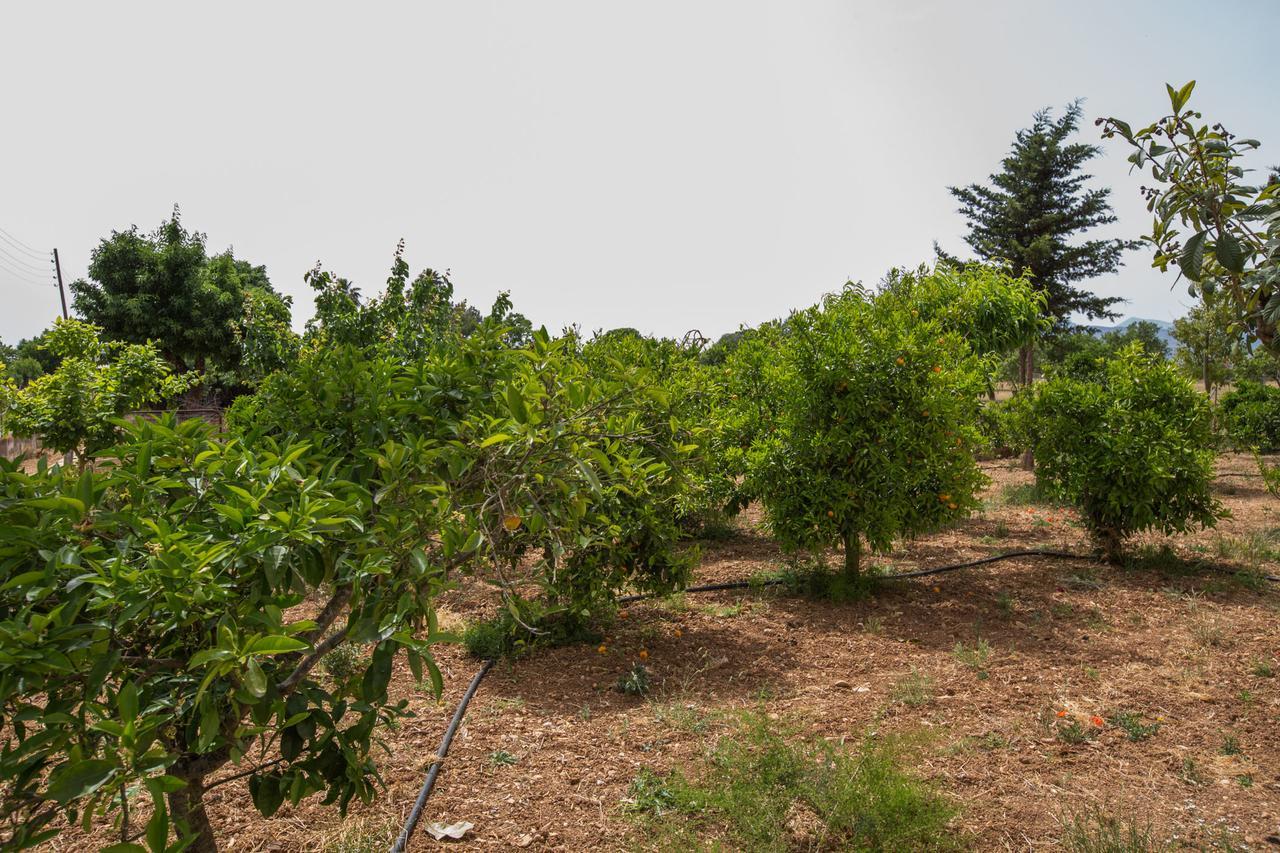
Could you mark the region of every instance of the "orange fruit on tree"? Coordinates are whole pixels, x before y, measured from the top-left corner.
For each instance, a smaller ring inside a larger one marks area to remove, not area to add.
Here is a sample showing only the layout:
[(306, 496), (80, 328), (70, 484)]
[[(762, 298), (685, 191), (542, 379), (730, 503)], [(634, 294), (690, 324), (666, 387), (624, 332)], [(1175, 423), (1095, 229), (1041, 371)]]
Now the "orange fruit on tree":
[(519, 528), (522, 522), (521, 516), (514, 514), (509, 514), (503, 518), (503, 525), (506, 530), (510, 532), (513, 532)]

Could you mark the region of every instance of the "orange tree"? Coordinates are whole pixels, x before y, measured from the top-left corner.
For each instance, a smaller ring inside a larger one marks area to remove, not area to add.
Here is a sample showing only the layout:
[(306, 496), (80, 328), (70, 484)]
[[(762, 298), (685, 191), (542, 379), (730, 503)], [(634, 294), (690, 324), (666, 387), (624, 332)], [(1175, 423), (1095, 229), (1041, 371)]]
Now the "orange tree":
[(1214, 439), (1210, 404), (1171, 363), (1149, 356), (1135, 343), (1106, 363), (1103, 375), (1093, 378), (1055, 377), (1039, 386), (1031, 406), (1030, 430), (1038, 464), (1037, 477), (1047, 488), (1080, 508), (1084, 523), (1107, 559), (1114, 562), (1121, 558), (1124, 540), (1133, 533), (1153, 528), (1165, 533), (1182, 532), (1196, 526), (1212, 526), (1225, 513), (1212, 494)]
[(978, 442), (977, 420), (980, 397), (996, 364), (996, 355), (1016, 348), (1040, 330), (1040, 298), (1027, 282), (994, 269), (975, 266), (962, 271), (944, 267), (892, 275), (878, 294), (851, 286), (814, 307), (792, 315), (776, 352), (778, 371), (772, 390), (779, 405), (775, 429), (760, 434), (749, 452), (747, 491), (762, 501), (769, 525), (784, 547), (794, 550), (843, 544), (846, 575), (857, 576), (864, 544), (872, 550), (886, 550), (896, 538), (934, 529), (961, 516), (976, 504), (975, 493), (984, 481), (971, 451)]
[[(230, 436), (215, 435), (200, 421), (122, 424), (120, 438), (78, 476), (65, 467), (26, 474), (9, 464), (0, 473), (0, 723), (8, 733), (0, 766), (0, 847), (21, 849), (52, 838), (68, 822), (114, 826), (122, 850), (217, 849), (217, 833), (205, 809), (208, 788), (245, 776), (255, 805), (265, 815), (317, 793), (340, 808), (376, 795), (378, 733), (406, 711), (387, 689), (397, 657), (437, 692), (442, 684), (429, 647), (444, 638), (434, 627), (433, 595), (460, 570), (493, 582), (516, 620), (529, 622), (522, 592), (530, 580), (546, 592), (547, 607), (578, 617), (622, 588), (668, 589), (684, 580), (689, 558), (675, 548), (678, 468), (691, 449), (652, 429), (634, 401), (645, 392), (626, 369), (593, 372), (568, 343), (535, 332), (527, 346), (513, 347), (509, 328), (491, 319), (465, 337), (447, 328), (415, 342), (412, 355), (375, 344), (311, 344), (291, 368), (269, 377), (229, 415)], [(335, 676), (317, 665), (341, 646), (355, 649), (355, 671)]]

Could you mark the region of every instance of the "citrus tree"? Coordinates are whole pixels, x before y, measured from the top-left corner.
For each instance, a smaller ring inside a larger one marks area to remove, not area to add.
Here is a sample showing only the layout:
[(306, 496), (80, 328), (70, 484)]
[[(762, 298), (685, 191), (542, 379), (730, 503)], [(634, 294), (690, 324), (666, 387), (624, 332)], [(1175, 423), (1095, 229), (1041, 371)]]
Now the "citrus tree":
[(776, 352), (779, 371), (775, 387), (779, 410), (775, 431), (761, 434), (750, 450), (746, 488), (763, 503), (770, 528), (788, 550), (843, 545), (846, 575), (858, 575), (864, 544), (873, 550), (886, 550), (896, 538), (930, 530), (960, 517), (976, 505), (975, 493), (984, 481), (971, 452), (980, 439), (977, 427), (979, 400), (999, 362), (995, 354), (1016, 348), (1042, 327), (1040, 298), (1026, 282), (994, 269), (974, 266), (962, 271), (945, 266), (892, 275), (878, 294), (853, 286), (788, 319), (782, 345)]
[[(607, 602), (624, 586), (666, 590), (684, 581), (693, 555), (678, 550), (679, 520), (686, 491), (683, 468), (698, 448), (671, 411), (671, 397), (646, 369), (604, 359), (585, 361), (573, 336), (553, 340), (541, 329), (523, 347), (512, 347), (509, 325), (489, 317), (467, 336), (448, 330), (407, 359), (394, 347), (312, 347), (291, 370), (269, 378), (255, 395), (239, 400), (228, 418), (229, 428), (243, 435), (302, 436), (342, 463), (350, 478), (362, 483), (377, 475), (366, 450), (389, 440), (404, 444), (421, 459), (434, 461), (441, 486), (437, 499), (476, 528), (487, 550), (463, 568), (493, 582), (516, 619), (528, 623), (523, 610), (534, 606), (520, 590), (531, 578), (555, 611), (582, 615)], [(512, 483), (496, 497), (493, 482)], [(462, 453), (465, 462), (451, 459), (445, 451)]]
[(1209, 402), (1170, 363), (1150, 357), (1134, 344), (1106, 364), (1104, 375), (1092, 380), (1058, 376), (1038, 387), (1032, 406), (1032, 440), (1038, 462), (1037, 477), (1050, 491), (1079, 507), (1084, 522), (1108, 561), (1120, 560), (1125, 539), (1134, 533), (1152, 528), (1167, 533), (1214, 525), (1224, 512), (1212, 493), (1214, 433)]
[[(124, 850), (216, 850), (216, 834), (205, 808), (205, 791), (227, 779), (248, 776), (254, 803), (264, 815), (318, 791), (343, 808), (354, 798), (370, 799), (377, 780), (374, 745), (378, 730), (405, 711), (387, 696), (393, 658), (405, 654), (413, 671), (441, 684), (427, 647), (437, 640), (430, 601), (447, 568), (475, 545), (418, 495), (430, 483), (428, 466), (392, 444), (369, 451), (380, 473), (375, 483), (357, 483), (338, 476), (333, 463), (304, 443), (221, 441), (203, 421), (163, 419), (129, 425), (122, 441), (77, 476), (65, 467), (28, 475), (7, 463), (1, 472), (0, 527), (0, 711), (6, 728), (1, 815), (7, 850), (51, 839), (65, 823), (114, 821)], [(316, 667), (326, 654), (344, 643), (358, 647), (363, 665), (343, 680), (319, 676)], [(452, 532), (426, 540), (422, 528)]]
[(176, 375), (152, 344), (127, 344), (101, 340), (99, 327), (76, 320), (59, 319), (43, 336), (45, 346), (60, 359), (56, 369), (10, 392), (5, 427), (17, 436), (38, 438), (46, 449), (88, 458), (114, 443), (120, 434), (120, 419), (130, 411), (174, 397), (190, 387), (193, 377)]

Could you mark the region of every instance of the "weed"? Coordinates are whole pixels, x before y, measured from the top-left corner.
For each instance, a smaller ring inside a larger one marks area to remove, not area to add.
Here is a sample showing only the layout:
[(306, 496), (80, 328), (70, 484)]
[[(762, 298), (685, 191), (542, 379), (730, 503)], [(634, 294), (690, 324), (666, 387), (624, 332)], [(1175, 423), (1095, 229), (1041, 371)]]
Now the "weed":
[(1051, 615), (1057, 619), (1069, 619), (1074, 615), (1075, 609), (1073, 605), (1068, 602), (1055, 602), (1051, 607)]
[(1243, 788), (1249, 788), (1253, 786), (1254, 780), (1252, 774), (1240, 774), (1235, 777), (1238, 784)]
[(1063, 577), (1061, 582), (1064, 587), (1080, 590), (1097, 590), (1102, 588), (1102, 582), (1091, 572), (1083, 571)]
[(589, 704), (584, 704), (580, 709), (578, 713), (579, 720), (587, 721), (591, 719), (591, 709)]
[(1220, 750), (1223, 755), (1230, 756), (1243, 754), (1237, 738), (1233, 735), (1225, 735)]
[(505, 750), (497, 750), (490, 753), (489, 758), (489, 762), (495, 766), (510, 766), (516, 764), (518, 760), (513, 754)]
[(1270, 678), (1274, 677), (1274, 669), (1271, 663), (1262, 659), (1258, 659), (1253, 662), (1251, 670), (1254, 676), (1265, 678)]
[(390, 847), (399, 830), (399, 825), (392, 819), (386, 816), (368, 815), (348, 815), (334, 832), (321, 839), (319, 849), (325, 853), (381, 853)]
[(997, 539), (1004, 539), (1009, 537), (1009, 529), (1007, 523), (1002, 519), (997, 521), (991, 535)]
[(1156, 734), (1162, 726), (1159, 722), (1144, 724), (1139, 713), (1131, 711), (1123, 711), (1112, 717), (1111, 723), (1123, 730), (1131, 741), (1138, 742), (1145, 740)]
[(1207, 648), (1217, 648), (1226, 644), (1226, 636), (1222, 627), (1215, 621), (1209, 618), (1205, 618), (1196, 622), (1192, 628), (1192, 635), (1198, 644)]
[(996, 600), (996, 604), (999, 610), (1006, 614), (1013, 614), (1016, 610), (1016, 604), (1015, 600), (1011, 594), (1002, 590), (997, 596)]
[[(569, 645), (579, 643), (597, 644), (602, 637), (587, 618), (562, 611), (546, 611), (536, 602), (524, 602), (523, 607), (531, 612), (521, 615), (519, 621), (508, 609), (503, 609), (494, 619), (468, 625), (463, 634), (463, 644), (473, 657), (484, 660), (493, 660), (521, 655), (537, 647)], [(530, 632), (530, 627), (536, 629), (537, 633)]]
[(1056, 729), (1055, 735), (1058, 740), (1069, 745), (1079, 745), (1092, 740), (1096, 735), (1096, 729), (1083, 726), (1079, 720), (1072, 718), (1069, 723), (1059, 723)]
[(877, 615), (871, 615), (866, 618), (863, 623), (863, 630), (870, 634), (877, 635), (883, 634), (885, 626), (883, 618)]
[(1085, 665), (1083, 669), (1085, 676), (1094, 681), (1098, 681), (1100, 678), (1100, 673), (1095, 667)]
[(987, 662), (991, 655), (991, 646), (984, 638), (978, 637), (973, 646), (967, 646), (962, 643), (957, 643), (952, 651), (953, 658), (962, 664), (980, 672), (984, 671)]
[(1194, 758), (1187, 756), (1183, 760), (1180, 778), (1189, 784), (1200, 786), (1207, 784), (1207, 779)]
[(616, 684), (616, 688), (627, 695), (638, 696), (646, 696), (651, 688), (651, 674), (643, 664), (635, 663), (632, 668), (621, 676)]
[(730, 605), (706, 605), (699, 608), (701, 612), (708, 614), (717, 618), (729, 618), (736, 617), (742, 614), (747, 603), (742, 599), (738, 599), (736, 602)]
[(1035, 483), (1008, 484), (1001, 490), (1000, 499), (1006, 505), (1052, 505), (1053, 501), (1045, 491)]
[(664, 776), (644, 769), (630, 785), (629, 807), (654, 835), (655, 849), (701, 849), (700, 831), (731, 839), (730, 848), (782, 852), (795, 849), (939, 850), (960, 848), (965, 840), (947, 826), (955, 810), (934, 788), (901, 770), (897, 741), (867, 739), (852, 748), (817, 739), (802, 738), (759, 715), (745, 715), (740, 730), (718, 741), (696, 780), (676, 770)]
[(890, 692), (892, 701), (912, 707), (920, 707), (928, 704), (933, 701), (935, 694), (935, 685), (932, 677), (913, 668), (909, 674), (895, 684)]
[(655, 721), (670, 728), (690, 734), (704, 734), (709, 727), (709, 718), (692, 705), (671, 702), (663, 704), (654, 705), (653, 712)]
[(1139, 824), (1134, 820), (1107, 815), (1097, 806), (1091, 806), (1064, 821), (1061, 849), (1075, 853), (1144, 853), (1166, 850), (1168, 846), (1156, 841), (1150, 824)]

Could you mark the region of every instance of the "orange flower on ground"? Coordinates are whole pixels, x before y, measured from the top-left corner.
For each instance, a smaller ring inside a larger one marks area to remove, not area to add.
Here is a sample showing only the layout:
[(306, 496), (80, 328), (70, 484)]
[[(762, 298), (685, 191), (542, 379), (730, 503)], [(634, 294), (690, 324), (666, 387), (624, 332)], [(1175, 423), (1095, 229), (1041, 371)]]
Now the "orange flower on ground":
[(627, 610), (619, 610), (617, 615), (619, 619), (627, 619)]
[(1068, 711), (1064, 709), (1057, 710), (1057, 718), (1062, 718), (1067, 717)]
[(638, 656), (642, 660), (648, 660), (648, 654), (647, 650), (641, 649)]
[(602, 644), (597, 649), (598, 653), (602, 655), (607, 653), (607, 649), (606, 645)]
[(1104, 720), (1099, 716), (1095, 715), (1091, 717), (1091, 721), (1093, 725), (1100, 728), (1104, 726)]
[(938, 593), (942, 592), (939, 586), (935, 586), (932, 588), (934, 593)]
[(682, 630), (677, 627), (674, 631), (674, 637), (678, 639), (682, 637)]

